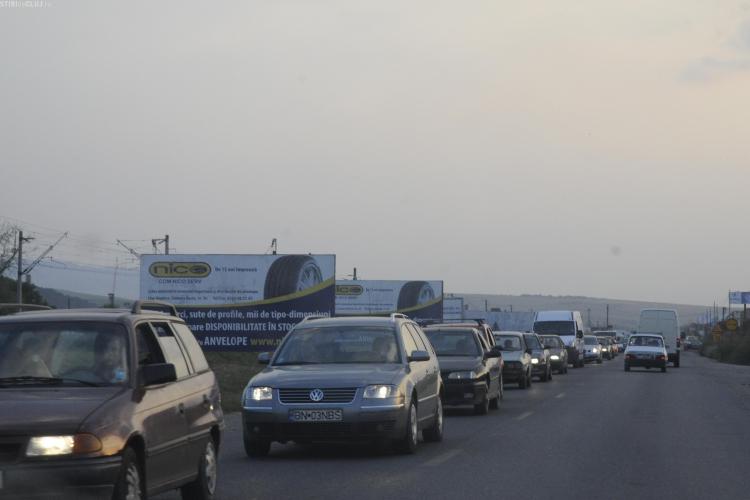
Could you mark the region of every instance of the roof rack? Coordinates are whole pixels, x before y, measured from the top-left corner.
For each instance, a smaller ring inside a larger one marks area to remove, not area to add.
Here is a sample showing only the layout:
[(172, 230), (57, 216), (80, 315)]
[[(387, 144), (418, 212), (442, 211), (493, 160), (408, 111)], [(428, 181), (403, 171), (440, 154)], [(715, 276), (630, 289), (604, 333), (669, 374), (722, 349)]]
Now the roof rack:
[(303, 317), (304, 318), (300, 321), (303, 322), (313, 320), (326, 319), (330, 319), (330, 317), (329, 316), (321, 315), (310, 315)]
[(11, 309), (16, 309), (18, 313), (25, 310), (30, 311), (51, 310), (52, 307), (44, 305), (35, 304), (15, 303), (0, 303), (0, 310)]
[(410, 318), (406, 315), (402, 313), (392, 313), (391, 312), (390, 317), (392, 320), (399, 319), (408, 319)]
[(151, 300), (136, 300), (133, 304), (131, 311), (132, 314), (141, 314), (143, 310), (159, 312), (179, 317), (179, 315), (176, 306), (168, 302)]

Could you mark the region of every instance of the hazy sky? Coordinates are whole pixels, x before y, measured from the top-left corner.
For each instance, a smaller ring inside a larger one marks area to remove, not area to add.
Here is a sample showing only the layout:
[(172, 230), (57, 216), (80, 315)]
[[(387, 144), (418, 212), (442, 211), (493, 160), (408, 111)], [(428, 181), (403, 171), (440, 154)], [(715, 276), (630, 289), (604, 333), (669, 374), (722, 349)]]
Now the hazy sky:
[(37, 8), (0, 1), (0, 215), (36, 224), (40, 246), (63, 229), (74, 237), (61, 244), (57, 258), (111, 265), (116, 257), (114, 239), (145, 240), (167, 233), (179, 252), (263, 253), (275, 236), (281, 253), (337, 253), (337, 275), (344, 276), (355, 266), (364, 279), (445, 279), (446, 291), (568, 294), (706, 304), (725, 299), (728, 288), (750, 290), (746, 254), (750, 246), (745, 207), (750, 187), (750, 1), (691, 0), (480, 1), (357, 1), (123, 2), (50, 0)]

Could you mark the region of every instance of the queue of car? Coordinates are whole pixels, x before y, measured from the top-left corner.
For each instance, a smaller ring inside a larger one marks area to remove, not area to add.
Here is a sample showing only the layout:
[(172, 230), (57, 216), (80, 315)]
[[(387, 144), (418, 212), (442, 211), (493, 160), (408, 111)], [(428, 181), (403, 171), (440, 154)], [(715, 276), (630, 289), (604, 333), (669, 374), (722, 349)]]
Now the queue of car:
[[(214, 497), (224, 422), (217, 380), (195, 338), (173, 305), (154, 301), (137, 301), (130, 310), (110, 309), (24, 312), (0, 319), (0, 417), (0, 494), (10, 498), (21, 498), (46, 493), (86, 492), (101, 498), (139, 498), (177, 488), (186, 500), (210, 500)], [(443, 439), (445, 406), (465, 407), (482, 416), (500, 407), (508, 383), (527, 390), (535, 377), (541, 383), (587, 361), (601, 363), (618, 355), (613, 337), (585, 335), (577, 312), (538, 313), (534, 327), (545, 332), (493, 331), (483, 320), (421, 325), (401, 313), (380, 317), (306, 317), (289, 331), (274, 352), (259, 354), (258, 362), (267, 366), (250, 380), (242, 394), (242, 434), (246, 454), (252, 458), (268, 455), (272, 443), (361, 442), (414, 454), (420, 438), (437, 443)], [(646, 311), (645, 328), (658, 330), (630, 335), (624, 355), (625, 372), (637, 367), (658, 368), (665, 373), (669, 360), (679, 367), (679, 348), (674, 356), (668, 352), (676, 316)]]

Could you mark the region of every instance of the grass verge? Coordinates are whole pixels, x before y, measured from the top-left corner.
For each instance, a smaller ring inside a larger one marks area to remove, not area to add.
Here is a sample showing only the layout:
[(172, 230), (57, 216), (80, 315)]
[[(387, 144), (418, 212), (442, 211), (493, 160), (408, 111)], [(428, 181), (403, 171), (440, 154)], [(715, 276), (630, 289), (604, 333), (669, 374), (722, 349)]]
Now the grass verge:
[(257, 364), (257, 353), (253, 352), (205, 352), (209, 364), (217, 376), (222, 396), (222, 407), (225, 412), (232, 412), (241, 410), (241, 400), (242, 392), (250, 378), (263, 369), (262, 365)]

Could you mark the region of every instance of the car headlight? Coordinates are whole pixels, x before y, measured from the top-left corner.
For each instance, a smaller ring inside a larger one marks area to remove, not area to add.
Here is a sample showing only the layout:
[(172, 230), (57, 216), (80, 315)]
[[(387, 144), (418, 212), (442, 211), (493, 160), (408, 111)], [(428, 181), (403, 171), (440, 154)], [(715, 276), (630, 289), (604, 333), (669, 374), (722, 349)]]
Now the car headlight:
[(597, 353), (598, 351), (598, 349), (594, 348), (592, 350), (593, 353)]
[(474, 379), (478, 378), (477, 372), (473, 371), (456, 371), (449, 374), (448, 378), (454, 380), (465, 380)]
[(273, 389), (270, 387), (265, 387), (251, 387), (246, 390), (245, 399), (253, 401), (267, 401), (272, 399), (273, 395)]
[(539, 363), (539, 359), (537, 358), (532, 358), (531, 361), (532, 364), (537, 364)]
[(396, 386), (390, 385), (370, 385), (365, 388), (363, 398), (366, 399), (384, 399), (397, 396), (399, 392)]
[(61, 436), (42, 436), (32, 437), (27, 445), (26, 456), (51, 456), (72, 454), (74, 449), (75, 440), (73, 435), (65, 435)]
[(558, 355), (551, 355), (550, 359), (555, 361), (560, 359)]

